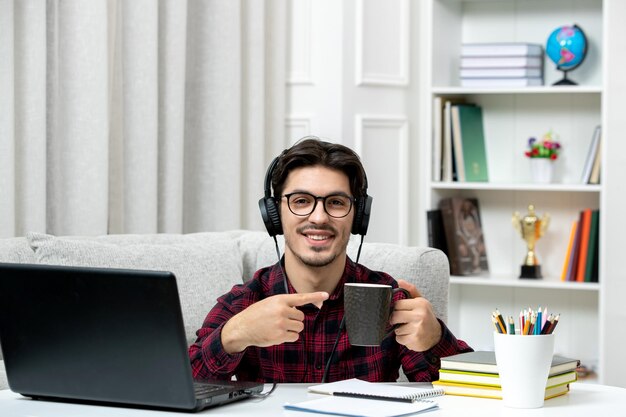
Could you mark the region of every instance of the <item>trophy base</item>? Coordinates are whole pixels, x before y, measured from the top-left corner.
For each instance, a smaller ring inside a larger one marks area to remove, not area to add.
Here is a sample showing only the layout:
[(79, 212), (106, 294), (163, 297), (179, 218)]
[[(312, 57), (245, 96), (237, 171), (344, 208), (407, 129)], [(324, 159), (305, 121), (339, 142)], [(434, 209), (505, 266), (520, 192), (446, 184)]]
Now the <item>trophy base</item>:
[(521, 268), (521, 273), (519, 278), (526, 279), (540, 279), (542, 278), (540, 265), (535, 265), (531, 266), (527, 265), (522, 265)]

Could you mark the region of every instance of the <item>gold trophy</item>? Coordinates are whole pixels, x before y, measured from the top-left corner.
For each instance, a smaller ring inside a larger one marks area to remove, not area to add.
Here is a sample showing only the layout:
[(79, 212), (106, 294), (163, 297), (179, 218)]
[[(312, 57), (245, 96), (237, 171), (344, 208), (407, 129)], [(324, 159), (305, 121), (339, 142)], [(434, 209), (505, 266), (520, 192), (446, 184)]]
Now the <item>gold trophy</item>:
[(535, 252), (535, 246), (537, 242), (544, 234), (549, 224), (550, 218), (549, 214), (545, 214), (539, 219), (535, 213), (535, 208), (533, 204), (528, 205), (528, 214), (521, 218), (519, 212), (514, 213), (512, 219), (512, 223), (514, 227), (525, 241), (527, 246), (527, 253), (523, 264), (521, 268), (520, 278), (542, 278), (541, 271)]

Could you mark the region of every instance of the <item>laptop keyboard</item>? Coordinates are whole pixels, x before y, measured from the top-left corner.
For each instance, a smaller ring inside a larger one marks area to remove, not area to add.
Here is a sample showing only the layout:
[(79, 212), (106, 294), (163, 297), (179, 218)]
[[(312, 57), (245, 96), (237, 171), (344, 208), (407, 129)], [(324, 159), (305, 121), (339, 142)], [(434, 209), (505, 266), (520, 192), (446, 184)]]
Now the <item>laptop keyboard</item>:
[(224, 387), (219, 385), (214, 385), (203, 383), (194, 383), (194, 388), (195, 394), (197, 398), (201, 398), (206, 397), (213, 393), (224, 389)]

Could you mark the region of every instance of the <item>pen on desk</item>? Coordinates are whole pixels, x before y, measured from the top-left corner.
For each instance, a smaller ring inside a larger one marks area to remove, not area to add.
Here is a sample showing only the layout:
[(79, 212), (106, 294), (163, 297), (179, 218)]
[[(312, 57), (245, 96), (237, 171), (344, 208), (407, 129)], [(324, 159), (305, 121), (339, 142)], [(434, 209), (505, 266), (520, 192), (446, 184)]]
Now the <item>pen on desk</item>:
[(411, 398), (393, 397), (379, 395), (358, 393), (342, 392), (333, 392), (334, 396), (346, 397), (357, 398), (369, 399), (378, 400), (398, 402), (412, 403), (415, 401)]

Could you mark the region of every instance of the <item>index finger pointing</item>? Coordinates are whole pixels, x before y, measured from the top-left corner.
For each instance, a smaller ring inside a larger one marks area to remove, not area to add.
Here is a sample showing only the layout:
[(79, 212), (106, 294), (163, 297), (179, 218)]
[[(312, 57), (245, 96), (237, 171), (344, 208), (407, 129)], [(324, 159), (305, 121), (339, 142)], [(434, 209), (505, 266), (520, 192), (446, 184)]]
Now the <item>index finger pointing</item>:
[(307, 304), (314, 304), (320, 306), (322, 302), (329, 298), (329, 294), (326, 292), (312, 292), (314, 293), (291, 294), (287, 295), (288, 299), (287, 301), (288, 305), (293, 307), (306, 305)]

